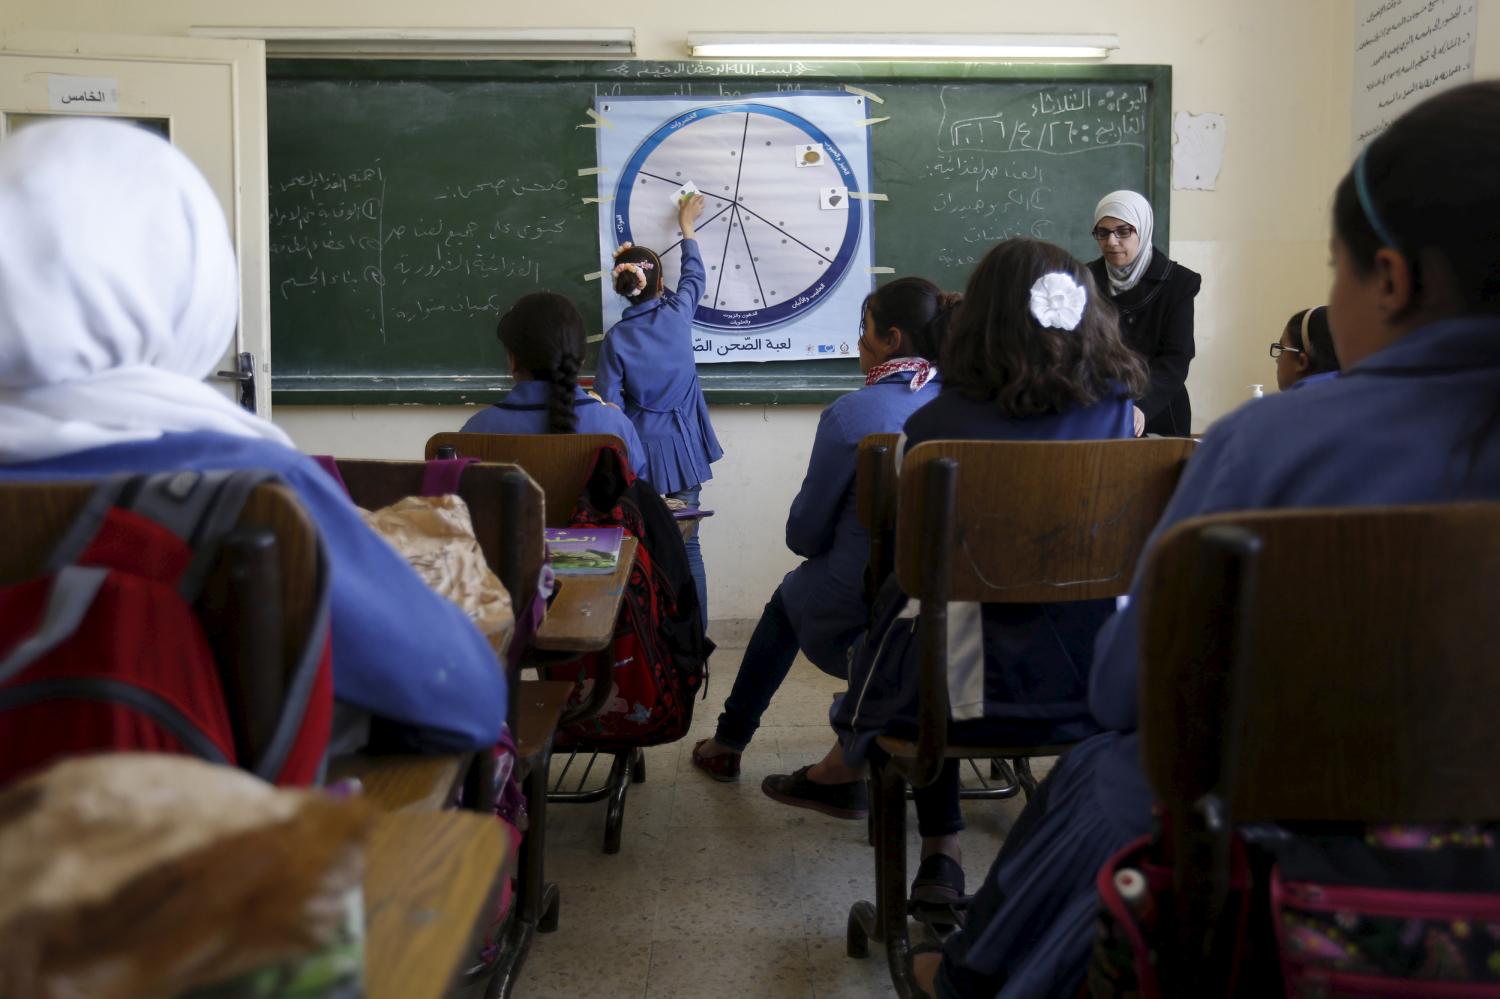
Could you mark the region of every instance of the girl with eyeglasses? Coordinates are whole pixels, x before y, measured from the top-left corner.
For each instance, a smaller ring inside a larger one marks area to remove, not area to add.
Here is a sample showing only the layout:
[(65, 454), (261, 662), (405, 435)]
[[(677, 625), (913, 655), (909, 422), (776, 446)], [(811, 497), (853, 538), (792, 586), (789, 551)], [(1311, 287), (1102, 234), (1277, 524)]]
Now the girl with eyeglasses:
[(1136, 435), (1187, 436), (1191, 431), (1191, 406), (1185, 382), (1195, 352), (1193, 300), (1201, 288), (1201, 275), (1175, 262), (1152, 244), (1154, 216), (1150, 203), (1137, 192), (1122, 190), (1105, 195), (1095, 208), (1093, 234), (1102, 256), (1088, 265), (1098, 287), (1107, 293), (1119, 314), (1121, 332), (1126, 344), (1146, 361), (1151, 378), (1145, 395), (1137, 402), (1134, 414)]
[(1270, 356), (1276, 360), (1276, 373), (1278, 390), (1285, 391), (1295, 386), (1304, 386), (1337, 377), (1340, 372), (1340, 365), (1328, 320), (1328, 309), (1322, 305), (1295, 313), (1288, 321), (1280, 339), (1270, 346)]

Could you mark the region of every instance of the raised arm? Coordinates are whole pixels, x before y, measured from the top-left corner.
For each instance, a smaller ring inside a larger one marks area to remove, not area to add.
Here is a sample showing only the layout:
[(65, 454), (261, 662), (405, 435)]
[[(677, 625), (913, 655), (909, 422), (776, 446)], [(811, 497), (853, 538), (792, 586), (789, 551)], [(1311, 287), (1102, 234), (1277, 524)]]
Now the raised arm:
[(706, 288), (706, 273), (696, 241), (694, 224), (704, 210), (704, 196), (698, 194), (682, 202), (678, 212), (679, 226), (683, 236), (681, 247), (681, 268), (677, 287), (666, 295), (671, 306), (691, 318)]

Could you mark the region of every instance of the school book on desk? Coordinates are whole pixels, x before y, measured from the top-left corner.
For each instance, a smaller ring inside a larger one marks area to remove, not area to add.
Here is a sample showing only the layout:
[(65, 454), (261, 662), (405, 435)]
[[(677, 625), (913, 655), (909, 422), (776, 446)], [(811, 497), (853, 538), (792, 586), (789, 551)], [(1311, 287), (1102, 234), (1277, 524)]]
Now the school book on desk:
[(599, 527), (595, 528), (544, 528), (545, 545), (554, 571), (561, 574), (612, 573), (616, 567), (624, 533), (622, 527)]

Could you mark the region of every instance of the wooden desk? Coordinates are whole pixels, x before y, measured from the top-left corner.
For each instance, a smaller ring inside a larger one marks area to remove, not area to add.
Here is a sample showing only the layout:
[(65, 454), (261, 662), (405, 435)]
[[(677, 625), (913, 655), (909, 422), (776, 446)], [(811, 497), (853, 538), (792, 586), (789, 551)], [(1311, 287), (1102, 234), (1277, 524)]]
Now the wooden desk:
[(494, 817), (459, 811), (387, 814), (377, 822), (367, 846), (363, 884), (366, 921), (365, 987), (367, 999), (439, 999), (446, 995), (461, 965), (474, 955), (480, 925), (488, 918), (510, 847), (506, 835)]
[(614, 574), (558, 575), (561, 587), (534, 639), (533, 646), (542, 651), (583, 653), (603, 649), (610, 644), (637, 548), (637, 539), (626, 537), (622, 541), (618, 562)]
[(358, 778), (362, 783), (365, 796), (386, 811), (436, 811), (444, 809), (455, 801), (458, 790), (474, 753), (447, 755), (375, 755), (353, 754), (335, 759), (329, 763), (328, 782), (348, 778)]

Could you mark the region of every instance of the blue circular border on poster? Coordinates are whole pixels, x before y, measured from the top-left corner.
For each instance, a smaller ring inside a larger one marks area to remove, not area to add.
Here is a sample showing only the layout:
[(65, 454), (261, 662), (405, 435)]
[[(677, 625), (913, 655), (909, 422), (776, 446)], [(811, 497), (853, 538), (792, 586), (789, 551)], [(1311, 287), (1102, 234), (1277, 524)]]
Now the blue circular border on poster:
[[(760, 114), (781, 120), (803, 131), (810, 139), (826, 148), (848, 192), (859, 192), (857, 177), (841, 149), (819, 128), (800, 116), (780, 108), (756, 103), (699, 107), (666, 121), (644, 140), (623, 169), (615, 193), (617, 242), (633, 241), (630, 224), (630, 203), (635, 180), (646, 160), (665, 140), (695, 122), (715, 115), (749, 113)], [(788, 297), (787, 301), (755, 310), (730, 312), (698, 304), (694, 317), (695, 323), (710, 329), (742, 335), (776, 326), (811, 311), (833, 292), (844, 277), (853, 261), (860, 238), (862, 209), (851, 201), (843, 240), (817, 283)]]

